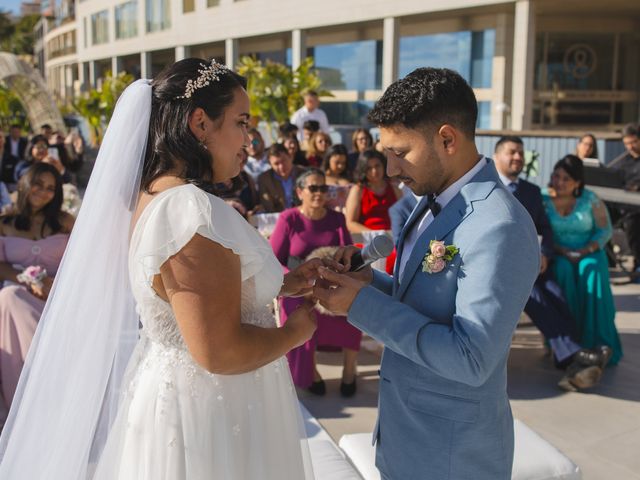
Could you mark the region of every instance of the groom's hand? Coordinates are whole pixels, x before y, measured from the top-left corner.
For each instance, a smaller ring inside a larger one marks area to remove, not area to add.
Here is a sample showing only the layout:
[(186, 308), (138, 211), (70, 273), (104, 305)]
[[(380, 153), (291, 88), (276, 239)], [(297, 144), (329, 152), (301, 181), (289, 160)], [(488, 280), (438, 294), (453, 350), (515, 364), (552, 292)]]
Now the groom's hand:
[(313, 289), (313, 295), (319, 302), (323, 306), (335, 314), (342, 315), (346, 315), (359, 291), (369, 283), (352, 276), (352, 274), (342, 274), (323, 267), (318, 270), (321, 281), (316, 283)]
[(368, 265), (356, 272), (350, 272), (352, 256), (361, 251), (362, 250), (352, 245), (350, 246), (342, 247), (337, 250), (334, 255), (333, 260), (334, 265), (328, 264), (328, 260), (325, 260), (325, 265), (335, 271), (343, 273), (348, 272), (348, 275), (367, 284), (371, 283), (373, 279), (373, 272), (371, 266)]
[(284, 281), (279, 296), (299, 297), (311, 293), (313, 287), (318, 277), (318, 268), (324, 264), (320, 258), (315, 258), (305, 262), (289, 272), (284, 277)]

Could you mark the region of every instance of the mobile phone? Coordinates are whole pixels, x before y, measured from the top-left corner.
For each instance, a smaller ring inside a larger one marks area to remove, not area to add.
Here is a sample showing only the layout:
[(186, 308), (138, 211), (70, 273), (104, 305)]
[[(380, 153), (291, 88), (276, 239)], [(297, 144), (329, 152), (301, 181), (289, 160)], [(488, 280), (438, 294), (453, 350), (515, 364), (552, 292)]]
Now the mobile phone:
[(49, 149), (48, 147), (48, 156), (49, 156), (58, 160), (60, 159), (58, 149), (54, 147), (50, 147)]

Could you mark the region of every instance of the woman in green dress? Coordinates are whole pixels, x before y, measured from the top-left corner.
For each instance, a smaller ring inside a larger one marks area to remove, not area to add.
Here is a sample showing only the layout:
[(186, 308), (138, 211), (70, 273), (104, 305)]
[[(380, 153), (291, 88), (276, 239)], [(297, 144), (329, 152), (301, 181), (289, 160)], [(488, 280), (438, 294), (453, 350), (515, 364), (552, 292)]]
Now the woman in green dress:
[(570, 309), (576, 319), (581, 345), (586, 348), (596, 348), (602, 345), (609, 346), (613, 351), (609, 363), (617, 364), (623, 354), (621, 345), (614, 321), (616, 312), (610, 284), (607, 258), (603, 248), (611, 236), (612, 226), (606, 206), (592, 191), (584, 188), (583, 162), (576, 155), (566, 155), (554, 166), (549, 189), (543, 192), (544, 205), (552, 226), (556, 253), (552, 267), (557, 281), (563, 291)]

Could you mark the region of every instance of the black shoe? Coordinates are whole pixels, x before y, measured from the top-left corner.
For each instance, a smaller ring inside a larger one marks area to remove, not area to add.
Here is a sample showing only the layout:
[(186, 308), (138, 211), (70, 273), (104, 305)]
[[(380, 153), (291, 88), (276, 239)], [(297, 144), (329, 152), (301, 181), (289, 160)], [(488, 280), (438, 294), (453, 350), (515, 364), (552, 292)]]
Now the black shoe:
[(322, 396), (326, 394), (326, 386), (325, 381), (322, 380), (318, 381), (314, 381), (310, 387), (307, 390), (312, 393), (319, 396)]
[(343, 382), (341, 382), (340, 389), (341, 395), (344, 397), (351, 397), (355, 394), (357, 389), (356, 386), (356, 382), (355, 377), (353, 381), (353, 382), (348, 384)]
[(577, 389), (582, 390), (594, 387), (599, 382), (602, 375), (602, 369), (597, 365), (583, 365), (580, 361), (576, 360), (568, 367), (565, 373), (565, 377), (560, 381), (559, 386), (566, 389), (562, 384), (567, 382)]
[(593, 350), (583, 349), (577, 352), (574, 356), (574, 360), (585, 366), (597, 366), (601, 369), (604, 369), (608, 363), (613, 353), (611, 348), (605, 345), (602, 345)]

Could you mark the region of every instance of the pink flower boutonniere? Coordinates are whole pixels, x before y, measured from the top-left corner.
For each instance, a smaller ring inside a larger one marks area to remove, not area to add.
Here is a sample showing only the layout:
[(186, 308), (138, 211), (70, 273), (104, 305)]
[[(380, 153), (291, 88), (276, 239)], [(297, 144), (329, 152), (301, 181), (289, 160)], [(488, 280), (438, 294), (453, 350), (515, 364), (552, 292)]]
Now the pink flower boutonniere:
[(431, 274), (440, 272), (446, 267), (447, 263), (453, 259), (455, 255), (459, 253), (459, 249), (454, 245), (446, 245), (443, 241), (431, 240), (429, 246), (429, 252), (426, 254), (422, 263), (422, 271)]

